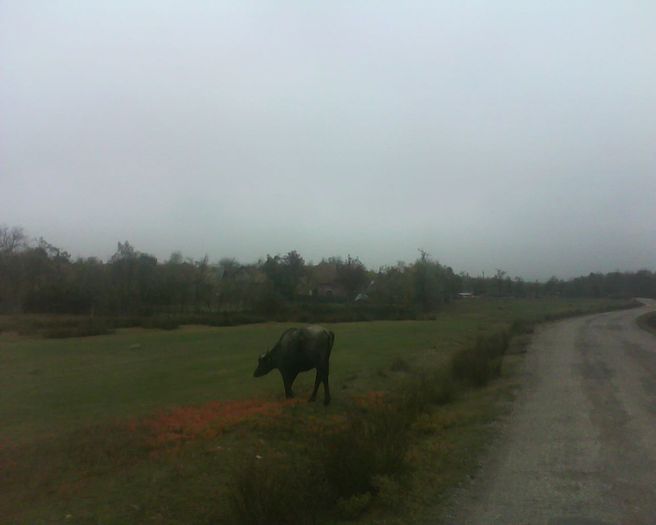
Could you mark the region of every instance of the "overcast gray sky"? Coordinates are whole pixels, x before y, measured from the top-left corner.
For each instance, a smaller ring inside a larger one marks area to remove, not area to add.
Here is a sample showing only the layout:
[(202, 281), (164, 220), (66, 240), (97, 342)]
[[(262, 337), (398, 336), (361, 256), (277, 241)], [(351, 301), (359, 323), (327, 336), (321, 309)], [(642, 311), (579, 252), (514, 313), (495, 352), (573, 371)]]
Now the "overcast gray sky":
[(195, 258), (233, 256), (244, 262), (296, 249), (308, 260), (351, 253), (371, 267), (415, 259), (421, 247), (443, 263), (474, 274), (499, 268), (526, 277), (571, 276), (596, 271), (656, 269), (656, 1), (643, 1), (335, 1), (60, 1), (0, 0), (0, 224), (17, 225), (76, 255), (111, 256), (118, 241), (129, 240), (137, 249), (165, 258), (175, 249)]

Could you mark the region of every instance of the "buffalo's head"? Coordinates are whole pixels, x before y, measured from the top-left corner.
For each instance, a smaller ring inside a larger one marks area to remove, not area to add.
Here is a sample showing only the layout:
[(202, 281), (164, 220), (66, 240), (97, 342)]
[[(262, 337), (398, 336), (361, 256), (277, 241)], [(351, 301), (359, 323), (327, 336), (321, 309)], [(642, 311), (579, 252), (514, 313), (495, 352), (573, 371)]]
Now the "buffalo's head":
[(259, 377), (265, 375), (271, 371), (274, 367), (273, 359), (269, 352), (261, 355), (258, 359), (258, 365), (254, 372), (253, 377)]

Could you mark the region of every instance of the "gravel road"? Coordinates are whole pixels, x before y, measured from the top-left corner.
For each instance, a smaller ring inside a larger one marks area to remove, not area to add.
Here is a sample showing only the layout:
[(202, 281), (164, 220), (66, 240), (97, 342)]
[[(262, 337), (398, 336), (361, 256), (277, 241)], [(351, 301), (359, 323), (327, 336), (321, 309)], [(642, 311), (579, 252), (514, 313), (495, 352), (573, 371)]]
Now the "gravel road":
[(456, 493), (442, 522), (450, 524), (540, 524), (557, 525), (656, 524), (656, 336), (639, 329), (634, 321), (638, 316), (656, 307), (655, 301), (644, 300), (646, 306), (637, 309), (576, 318), (540, 327), (529, 347), (523, 372), (524, 387), (506, 424), (475, 479), (469, 485)]

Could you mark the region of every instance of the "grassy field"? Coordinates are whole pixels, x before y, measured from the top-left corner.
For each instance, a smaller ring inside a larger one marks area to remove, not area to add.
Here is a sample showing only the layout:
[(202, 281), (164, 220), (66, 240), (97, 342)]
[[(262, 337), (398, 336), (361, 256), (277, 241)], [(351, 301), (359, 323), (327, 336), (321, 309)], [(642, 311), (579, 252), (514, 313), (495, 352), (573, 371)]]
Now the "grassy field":
[[(172, 332), (122, 328), (112, 335), (52, 340), (21, 337), (7, 330), (0, 334), (0, 523), (231, 523), (228, 487), (236, 468), (255, 457), (274, 457), (312, 439), (320, 439), (325, 427), (360, 403), (401, 387), (421, 372), (443, 368), (455, 352), (472, 344), (477, 336), (506, 328), (516, 319), (536, 321), (608, 307), (600, 301), (540, 300), (473, 300), (457, 302), (429, 321), (391, 321), (329, 324), (337, 337), (331, 360), (332, 406), (284, 402), (282, 384), (277, 371), (257, 380), (252, 377), (258, 355), (270, 347), (289, 325), (276, 323), (217, 328), (189, 326)], [(487, 423), (497, 414), (499, 399), (507, 399), (513, 383), (509, 378), (481, 390), (462, 394), (452, 403), (426, 412), (415, 423), (409, 461), (413, 474), (380, 489), (379, 505), (364, 505), (361, 520), (393, 519), (394, 508), (416, 513), (472, 468), (475, 452), (485, 441)], [(309, 393), (314, 374), (300, 375), (294, 387), (298, 398), (304, 399)], [(440, 466), (440, 481), (432, 479), (427, 463)], [(362, 513), (347, 509), (355, 517)]]

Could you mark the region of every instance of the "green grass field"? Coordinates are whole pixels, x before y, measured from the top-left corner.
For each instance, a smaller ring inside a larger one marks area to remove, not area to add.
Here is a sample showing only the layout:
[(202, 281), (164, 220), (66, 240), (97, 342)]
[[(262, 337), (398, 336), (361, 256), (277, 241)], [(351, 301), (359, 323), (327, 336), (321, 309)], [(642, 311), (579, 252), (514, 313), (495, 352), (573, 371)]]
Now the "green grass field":
[[(284, 405), (282, 383), (277, 371), (257, 380), (252, 377), (258, 355), (272, 346), (288, 325), (275, 323), (221, 328), (194, 326), (172, 331), (121, 329), (113, 335), (51, 340), (20, 337), (6, 330), (0, 336), (0, 517), (2, 523), (230, 523), (225, 500), (225, 488), (232, 459), (256, 449), (269, 451), (303, 438), (266, 425), (266, 419), (280, 419), (282, 413), (289, 425), (341, 414), (353, 405), (354, 400), (371, 392), (389, 391), (418, 371), (442, 367), (455, 351), (472, 343), (477, 335), (506, 327), (515, 319), (542, 320), (546, 315), (605, 308), (601, 301), (539, 300), (471, 300), (458, 302), (428, 321), (388, 321), (326, 325), (337, 334), (330, 365), (333, 405)], [(160, 435), (161, 451), (138, 432), (155, 419), (164, 430), (184, 440)], [(294, 388), (299, 399), (307, 397), (313, 380), (313, 372), (298, 377)], [(178, 407), (179, 423), (156, 419)], [(431, 425), (425, 422), (422, 437), (428, 456), (434, 452), (425, 439)], [(203, 431), (203, 421), (211, 421), (216, 431)], [(488, 408), (481, 409), (481, 422), (493, 412)], [(229, 418), (231, 424), (215, 427), (220, 418)], [(454, 469), (453, 478), (458, 478), (462, 465)], [(487, 406), (478, 399), (474, 406)], [(454, 443), (454, 458), (460, 453)]]

